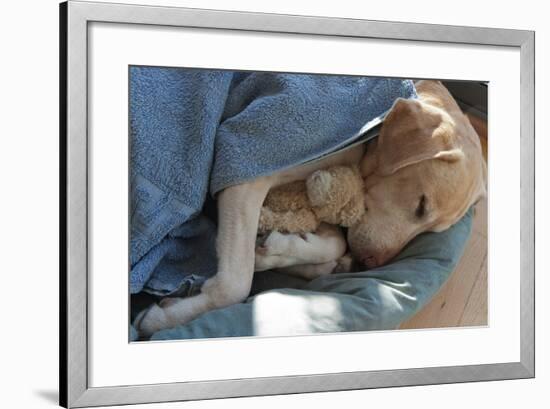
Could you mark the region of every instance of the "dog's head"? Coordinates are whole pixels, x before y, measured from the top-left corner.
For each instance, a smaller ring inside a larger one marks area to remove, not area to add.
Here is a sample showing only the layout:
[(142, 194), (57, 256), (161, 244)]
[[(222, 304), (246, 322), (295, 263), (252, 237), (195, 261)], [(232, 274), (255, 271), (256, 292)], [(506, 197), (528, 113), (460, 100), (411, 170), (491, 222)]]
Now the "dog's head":
[(371, 268), (385, 263), (391, 259), (415, 236), (426, 231), (443, 231), (459, 220), (476, 201), (485, 194), (486, 167), (482, 157), (479, 139), (471, 125), (449, 93), (441, 83), (432, 81), (422, 81), (417, 87), (419, 100), (398, 99), (385, 120), (378, 139), (370, 144), (361, 164), (361, 169), (365, 183), (365, 200), (367, 211), (362, 220), (348, 230), (348, 241), (355, 257)]

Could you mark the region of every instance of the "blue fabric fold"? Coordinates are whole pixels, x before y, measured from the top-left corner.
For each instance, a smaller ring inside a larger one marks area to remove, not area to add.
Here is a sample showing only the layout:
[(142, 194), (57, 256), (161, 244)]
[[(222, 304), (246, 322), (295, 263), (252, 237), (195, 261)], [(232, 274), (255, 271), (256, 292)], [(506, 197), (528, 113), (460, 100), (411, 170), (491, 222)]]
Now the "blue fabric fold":
[[(453, 271), (462, 255), (472, 227), (473, 209), (470, 209), (462, 219), (446, 231), (438, 233), (424, 233), (413, 239), (397, 257), (388, 264), (374, 269), (355, 273), (335, 274), (321, 277), (309, 282), (273, 272), (256, 272), (255, 281), (265, 281), (255, 289), (260, 293), (248, 298), (247, 302), (208, 312), (187, 324), (155, 333), (150, 339), (159, 340), (188, 339), (245, 336), (282, 336), (324, 333), (395, 329), (421, 309), (437, 292)], [(263, 280), (266, 274), (274, 276), (267, 280)]]
[(414, 98), (416, 94), (412, 81), (395, 79), (321, 75), (235, 72), (231, 71), (131, 66), (130, 71), (130, 152), (131, 156), (130, 293), (145, 291), (159, 295), (175, 294), (182, 295), (195, 293), (202, 282), (216, 272), (215, 225), (202, 211), (208, 192), (214, 195), (225, 187), (306, 162), (338, 149), (356, 138), (362, 126), (389, 109), (397, 97)]

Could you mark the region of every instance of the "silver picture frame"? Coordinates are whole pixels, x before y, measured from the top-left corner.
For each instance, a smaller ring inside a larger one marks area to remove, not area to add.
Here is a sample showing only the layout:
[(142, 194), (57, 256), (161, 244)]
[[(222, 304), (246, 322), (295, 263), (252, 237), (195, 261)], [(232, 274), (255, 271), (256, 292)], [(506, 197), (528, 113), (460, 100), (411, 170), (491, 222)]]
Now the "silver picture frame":
[[(67, 407), (80, 407), (174, 401), (360, 389), (369, 388), (528, 378), (535, 376), (534, 324), (534, 197), (535, 191), (534, 168), (534, 135), (535, 35), (532, 31), (314, 17), (206, 10), (166, 7), (70, 1), (60, 4), (60, 185), (61, 198), (60, 293), (60, 405)], [(90, 387), (88, 376), (89, 363), (88, 348), (88, 141), (87, 137), (88, 119), (87, 105), (88, 91), (88, 25), (91, 21), (162, 26), (173, 26), (280, 33), (295, 33), (312, 35), (486, 45), (519, 48), (521, 64), (521, 135), (521, 229), (520, 244), (521, 286), (520, 361), (494, 364), (419, 368), (395, 370), (338, 373), (214, 381), (119, 386), (113, 387)]]

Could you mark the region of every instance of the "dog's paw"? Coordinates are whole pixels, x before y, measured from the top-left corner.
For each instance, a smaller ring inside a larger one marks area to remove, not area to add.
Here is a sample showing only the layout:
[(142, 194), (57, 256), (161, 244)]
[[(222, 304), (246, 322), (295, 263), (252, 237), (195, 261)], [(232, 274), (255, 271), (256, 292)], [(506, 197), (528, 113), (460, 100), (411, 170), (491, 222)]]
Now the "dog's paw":
[(254, 270), (255, 272), (260, 271), (265, 271), (274, 268), (275, 262), (274, 264), (274, 259), (278, 256), (269, 256), (265, 255), (265, 251), (264, 250), (266, 249), (262, 249), (264, 252), (263, 254), (258, 252), (257, 248), (256, 252), (254, 264)]
[(133, 324), (139, 334), (140, 338), (150, 338), (152, 334), (163, 329), (171, 328), (172, 324), (170, 319), (166, 313), (165, 306), (160, 306), (156, 304), (152, 304), (150, 307), (140, 312), (136, 318)]
[(295, 258), (283, 255), (259, 255), (257, 254), (255, 258), (254, 271), (263, 271), (285, 267), (292, 265), (296, 263)]
[(263, 238), (264, 239), (257, 240), (256, 247), (256, 255), (265, 256), (269, 256), (280, 255), (284, 254), (288, 251), (289, 243), (289, 238), (290, 234), (283, 234), (277, 231), (273, 231)]
[(296, 264), (300, 261), (301, 250), (315, 235), (311, 233), (303, 233), (285, 234), (273, 231), (266, 237), (257, 240), (255, 252), (255, 271), (262, 271), (270, 269), (278, 268)]
[(318, 207), (322, 206), (327, 203), (330, 199), (329, 194), (330, 194), (333, 177), (329, 171), (325, 170), (318, 170), (309, 176), (309, 177), (306, 181), (306, 185), (308, 197), (310, 202), (313, 206)]
[(255, 251), (255, 262), (254, 271), (263, 271), (279, 267), (282, 265), (286, 265), (285, 261), (286, 257), (284, 254), (288, 252), (289, 242), (289, 236), (294, 236), (289, 234), (283, 234), (276, 231), (272, 231), (266, 236), (261, 237), (257, 239)]

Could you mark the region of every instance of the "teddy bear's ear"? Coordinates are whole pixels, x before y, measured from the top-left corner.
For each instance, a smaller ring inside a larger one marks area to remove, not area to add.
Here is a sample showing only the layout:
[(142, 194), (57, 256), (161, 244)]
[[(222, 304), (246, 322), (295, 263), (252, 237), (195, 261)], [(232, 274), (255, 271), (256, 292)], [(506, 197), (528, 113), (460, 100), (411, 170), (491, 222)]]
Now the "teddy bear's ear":
[(429, 159), (435, 159), (449, 161), (461, 160), (464, 156), (462, 149), (458, 146), (452, 121), (449, 116), (439, 109), (425, 104), (418, 100), (398, 98), (394, 104), (383, 124), (377, 145), (377, 173), (381, 175), (389, 175), (404, 167)]

